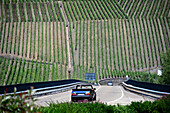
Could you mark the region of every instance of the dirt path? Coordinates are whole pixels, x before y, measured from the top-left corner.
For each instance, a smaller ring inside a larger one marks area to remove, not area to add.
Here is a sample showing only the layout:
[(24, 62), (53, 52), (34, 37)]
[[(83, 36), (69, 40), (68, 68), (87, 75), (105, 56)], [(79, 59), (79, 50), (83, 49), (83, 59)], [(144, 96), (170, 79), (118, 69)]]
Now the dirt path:
[[(73, 68), (71, 62), (72, 62), (71, 57), (71, 47), (70, 49), (71, 45), (70, 47), (69, 33), (69, 27), (70, 26), (66, 27), (66, 34), (67, 46), (67, 50), (68, 56), (67, 54), (68, 58), (68, 65), (67, 69), (70, 70), (74, 69)], [(70, 76), (67, 76), (67, 80), (69, 77)]]
[(66, 64), (66, 54), (67, 54), (65, 50), (66, 50), (66, 44), (65, 41), (66, 43), (65, 38), (64, 26), (65, 28), (63, 21), (61, 25), (62, 25), (62, 45), (63, 51), (62, 49), (63, 55), (64, 59), (63, 57), (64, 61), (63, 63)]
[[(75, 65), (79, 64), (78, 63), (78, 60), (76, 60), (77, 53), (75, 49), (75, 44), (76, 46), (75, 42), (76, 44), (76, 28), (77, 30), (76, 26), (76, 22), (72, 23), (71, 24), (71, 29), (72, 39), (72, 43), (73, 49), (74, 59), (73, 57)], [(73, 28), (73, 26), (74, 26), (74, 27)], [(69, 26), (69, 28), (70, 28), (70, 27)]]

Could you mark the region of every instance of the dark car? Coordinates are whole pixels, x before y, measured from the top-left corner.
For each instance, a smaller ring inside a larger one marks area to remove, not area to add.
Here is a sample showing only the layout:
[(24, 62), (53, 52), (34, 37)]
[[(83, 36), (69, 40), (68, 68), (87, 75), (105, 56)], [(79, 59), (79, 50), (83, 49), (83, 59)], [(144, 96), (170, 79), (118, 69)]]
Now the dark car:
[(108, 82), (107, 85), (109, 86), (113, 86), (113, 83), (112, 82)]
[(72, 89), (71, 100), (71, 101), (76, 102), (77, 100), (81, 100), (88, 99), (90, 101), (95, 101), (96, 99), (96, 92), (95, 91), (96, 89), (92, 87), (94, 86), (90, 85), (77, 85), (75, 89)]

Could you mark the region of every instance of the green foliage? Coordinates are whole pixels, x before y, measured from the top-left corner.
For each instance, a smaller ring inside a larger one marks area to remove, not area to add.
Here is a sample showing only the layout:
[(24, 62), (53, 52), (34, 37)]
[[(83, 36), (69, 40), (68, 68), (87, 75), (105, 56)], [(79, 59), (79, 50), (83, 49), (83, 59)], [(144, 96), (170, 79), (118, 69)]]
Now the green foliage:
[(161, 83), (166, 84), (170, 84), (170, 49), (168, 49), (167, 52), (162, 55), (163, 60), (164, 62), (162, 64), (162, 71), (163, 69), (162, 74), (160, 81)]
[(35, 106), (34, 101), (37, 100), (33, 98), (32, 95), (32, 94), (36, 93), (32, 91), (33, 87), (32, 86), (30, 90), (28, 90), (28, 94), (24, 93), (22, 93), (18, 95), (16, 94), (16, 90), (18, 89), (14, 88), (14, 94), (8, 95), (6, 95), (6, 91), (3, 96), (0, 96), (0, 112), (3, 113), (7, 112), (9, 113), (13, 112), (14, 113), (22, 112), (23, 113), (27, 112), (31, 113), (32, 112), (37, 111), (36, 104)]
[(69, 112), (70, 113), (121, 113), (152, 113), (150, 112), (159, 113), (165, 113), (169, 112), (170, 108), (169, 106), (170, 102), (170, 96), (168, 96), (164, 98), (153, 102), (148, 101), (142, 102), (133, 102), (129, 105), (123, 106), (118, 104), (117, 106), (115, 105), (109, 105), (97, 102), (93, 103), (60, 103), (56, 104), (53, 102), (49, 103), (49, 105), (48, 107), (44, 107), (42, 106), (37, 110), (40, 112), (50, 112), (65, 113)]

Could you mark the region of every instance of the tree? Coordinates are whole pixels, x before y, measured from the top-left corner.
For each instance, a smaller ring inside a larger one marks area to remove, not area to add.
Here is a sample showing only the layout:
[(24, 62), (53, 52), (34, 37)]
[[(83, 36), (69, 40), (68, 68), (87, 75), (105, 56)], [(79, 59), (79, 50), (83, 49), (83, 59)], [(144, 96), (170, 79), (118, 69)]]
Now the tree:
[(163, 69), (162, 74), (160, 81), (161, 83), (166, 84), (170, 84), (170, 48), (166, 51), (167, 52), (163, 54), (162, 57), (164, 62), (162, 64), (162, 71)]

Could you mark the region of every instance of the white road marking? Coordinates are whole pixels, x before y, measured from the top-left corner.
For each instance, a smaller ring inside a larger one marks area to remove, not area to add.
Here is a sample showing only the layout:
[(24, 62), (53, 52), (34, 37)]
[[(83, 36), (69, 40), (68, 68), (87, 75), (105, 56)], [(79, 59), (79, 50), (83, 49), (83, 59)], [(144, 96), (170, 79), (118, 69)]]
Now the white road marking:
[(121, 95), (122, 93), (121, 97), (120, 97), (115, 100), (108, 102), (106, 103), (109, 104), (113, 103), (123, 98), (124, 94), (124, 93), (120, 87), (119, 85), (119, 89), (121, 90)]
[(101, 87), (100, 83), (99, 86), (96, 90), (96, 93)]

